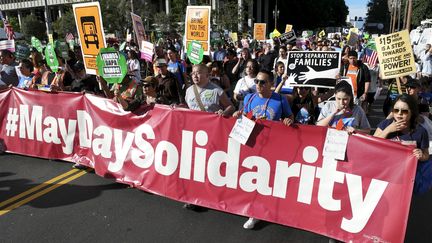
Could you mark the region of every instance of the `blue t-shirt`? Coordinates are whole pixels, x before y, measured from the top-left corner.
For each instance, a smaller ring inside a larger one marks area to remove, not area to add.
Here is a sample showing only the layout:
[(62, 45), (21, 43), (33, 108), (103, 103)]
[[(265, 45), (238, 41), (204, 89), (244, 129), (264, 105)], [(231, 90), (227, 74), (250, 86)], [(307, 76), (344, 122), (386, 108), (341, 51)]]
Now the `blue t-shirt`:
[[(416, 147), (420, 149), (424, 149), (429, 148), (429, 140), (427, 131), (421, 126), (419, 125), (418, 124), (414, 132), (406, 134), (404, 134), (400, 132), (394, 132), (389, 134), (387, 138), (388, 139), (392, 140), (409, 141), (415, 141), (416, 143)], [(379, 123), (377, 127), (383, 130), (390, 125), (393, 121), (393, 119), (386, 119)]]
[(176, 76), (178, 81), (180, 85), (180, 87), (182, 87), (184, 83), (182, 73), (185, 73), (186, 71), (185, 67), (178, 61), (173, 63), (174, 62), (169, 61), (167, 69)]
[(19, 78), (19, 82), (17, 86), (19, 88), (29, 88), (31, 83), (32, 83), (32, 81), (33, 75), (32, 75), (28, 77), (24, 76), (20, 76)]
[(264, 116), (266, 120), (274, 120), (278, 121), (282, 118), (288, 118), (292, 113), (290, 106), (286, 98), (278, 94), (273, 92), (270, 98), (263, 98), (259, 97), (259, 95), (255, 93), (246, 95), (244, 102), (244, 113), (246, 114), (252, 111), (252, 115), (256, 118), (264, 118)]

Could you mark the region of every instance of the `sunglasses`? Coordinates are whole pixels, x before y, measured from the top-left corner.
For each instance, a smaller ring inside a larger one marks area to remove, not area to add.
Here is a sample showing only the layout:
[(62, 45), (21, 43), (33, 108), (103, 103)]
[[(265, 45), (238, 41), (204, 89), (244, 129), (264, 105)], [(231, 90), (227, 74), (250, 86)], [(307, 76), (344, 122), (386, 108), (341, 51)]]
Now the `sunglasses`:
[(153, 87), (153, 85), (149, 84), (144, 84), (143, 87), (146, 88)]
[(399, 114), (397, 113), (401, 112), (403, 115), (407, 115), (409, 112), (409, 110), (407, 109), (403, 109), (393, 108), (393, 113)]
[(256, 79), (254, 80), (255, 84), (260, 85), (265, 85), (267, 81), (266, 80), (262, 80)]

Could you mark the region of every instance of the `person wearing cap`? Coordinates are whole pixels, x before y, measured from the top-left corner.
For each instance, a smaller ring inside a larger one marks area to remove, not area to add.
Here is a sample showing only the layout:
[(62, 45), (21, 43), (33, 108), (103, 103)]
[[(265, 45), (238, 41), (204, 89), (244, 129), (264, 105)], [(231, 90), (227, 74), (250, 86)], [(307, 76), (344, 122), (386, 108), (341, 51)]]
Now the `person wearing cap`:
[(156, 77), (158, 81), (157, 91), (159, 95), (164, 102), (164, 104), (170, 105), (173, 104), (181, 104), (185, 103), (184, 98), (181, 91), (181, 86), (180, 86), (176, 76), (168, 70), (168, 68), (166, 60), (161, 58), (156, 60), (155, 65), (159, 74)]
[(360, 60), (358, 60), (358, 55), (356, 51), (350, 50), (348, 53), (348, 63), (342, 66), (340, 71), (340, 75), (348, 77), (351, 79), (354, 92), (354, 102), (358, 104), (366, 100), (369, 89), (371, 79), (369, 70), (367, 66)]
[(143, 99), (144, 103), (149, 105), (157, 103), (161, 104), (165, 104), (167, 102), (164, 102), (158, 94), (157, 91), (158, 84), (158, 80), (156, 77), (148, 76), (142, 81), (143, 89)]

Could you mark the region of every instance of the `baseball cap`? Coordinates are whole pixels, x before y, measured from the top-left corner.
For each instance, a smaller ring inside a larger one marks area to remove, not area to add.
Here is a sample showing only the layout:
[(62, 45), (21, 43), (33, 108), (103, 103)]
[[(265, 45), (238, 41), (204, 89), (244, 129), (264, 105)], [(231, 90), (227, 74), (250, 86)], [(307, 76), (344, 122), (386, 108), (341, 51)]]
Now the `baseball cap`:
[(157, 67), (164, 66), (168, 65), (167, 64), (166, 60), (162, 58), (161, 59), (157, 59), (155, 64), (156, 64)]

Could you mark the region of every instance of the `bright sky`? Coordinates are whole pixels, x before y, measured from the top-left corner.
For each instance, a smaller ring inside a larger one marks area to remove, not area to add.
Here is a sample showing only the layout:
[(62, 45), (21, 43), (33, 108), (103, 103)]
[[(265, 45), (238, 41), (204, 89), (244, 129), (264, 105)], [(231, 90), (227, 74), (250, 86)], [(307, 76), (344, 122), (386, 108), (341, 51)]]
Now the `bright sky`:
[(345, 0), (345, 2), (349, 9), (349, 16), (352, 18), (356, 17), (354, 16), (362, 17), (366, 17), (367, 7), (368, 0)]

